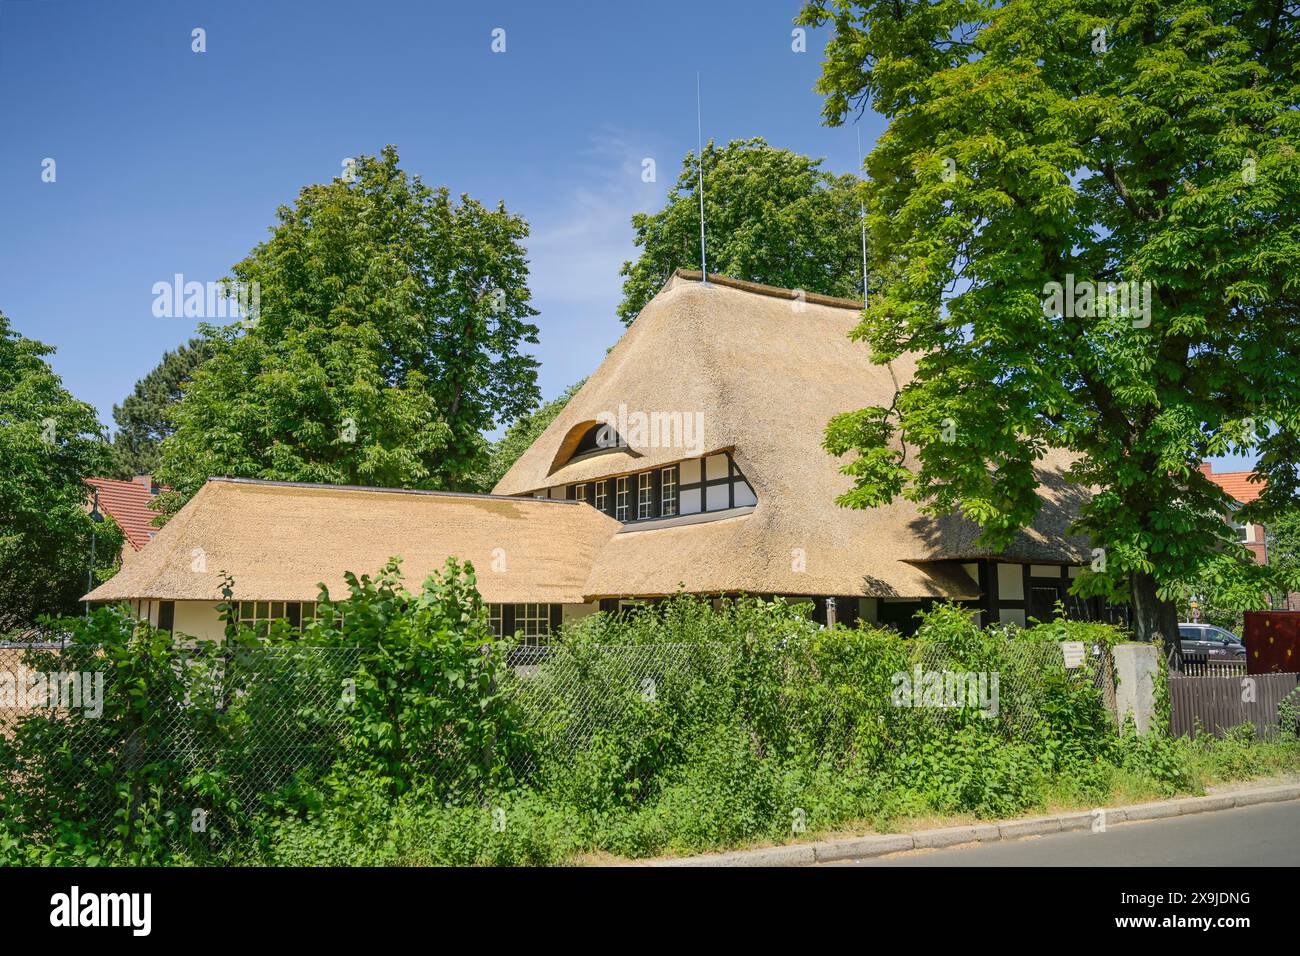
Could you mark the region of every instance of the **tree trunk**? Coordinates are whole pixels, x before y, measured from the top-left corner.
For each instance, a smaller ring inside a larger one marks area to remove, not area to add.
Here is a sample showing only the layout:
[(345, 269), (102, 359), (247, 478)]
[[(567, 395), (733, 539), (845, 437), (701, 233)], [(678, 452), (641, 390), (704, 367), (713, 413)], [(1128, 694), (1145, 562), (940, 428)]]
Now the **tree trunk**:
[(1171, 666), (1180, 669), (1182, 659), (1179, 638), (1177, 609), (1173, 601), (1161, 600), (1157, 595), (1157, 586), (1154, 577), (1149, 574), (1135, 572), (1130, 575), (1132, 622), (1135, 639), (1141, 642), (1152, 642), (1158, 638), (1164, 642), (1164, 651)]

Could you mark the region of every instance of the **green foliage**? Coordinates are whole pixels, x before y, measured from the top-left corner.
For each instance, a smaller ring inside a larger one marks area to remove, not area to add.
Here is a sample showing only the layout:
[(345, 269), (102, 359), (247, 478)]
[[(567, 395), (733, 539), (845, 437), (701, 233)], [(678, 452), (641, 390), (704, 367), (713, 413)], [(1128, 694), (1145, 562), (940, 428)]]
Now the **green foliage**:
[(103, 473), (109, 462), (95, 410), (66, 391), (45, 360), (54, 350), (13, 330), (7, 318), (0, 312), (0, 633), (33, 626), (40, 615), (71, 613), (87, 587), (92, 531), (96, 532), (95, 584), (112, 574), (123, 541), (120, 530), (110, 520), (95, 526), (86, 511), (90, 493), (83, 480)]
[(914, 780), (927, 805), (940, 813), (972, 813), (993, 818), (1011, 816), (1035, 805), (1041, 784), (1042, 773), (1035, 755), (1028, 746), (1004, 743), (970, 725), (951, 733), (924, 740), (917, 749), (901, 755), (894, 768), (895, 774)]
[(1121, 736), (1115, 751), (1116, 762), (1124, 770), (1135, 773), (1155, 783), (1163, 795), (1170, 796), (1178, 792), (1194, 789), (1197, 783), (1192, 759), (1187, 742), (1183, 738), (1176, 739), (1157, 733), (1138, 735), (1130, 730)]
[(304, 629), (303, 642), (326, 648), (350, 649), (358, 653), (354, 682), (355, 700), (346, 707), (347, 727), (343, 741), (349, 758), (340, 773), (368, 775), (395, 795), (409, 791), (419, 780), (434, 779), (453, 792), (463, 787), (496, 788), (508, 782), (506, 756), (518, 741), (514, 712), (499, 690), (509, 672), (505, 645), (492, 636), (485, 607), (478, 596), (472, 567), (450, 558), (442, 574), (429, 576), (418, 595), (402, 588), (398, 560), (391, 561), (377, 577), (348, 575), (349, 596), (336, 601), (322, 588), (318, 619)]
[(159, 364), (135, 384), (131, 394), (112, 409), (117, 428), (111, 446), (112, 463), (110, 476), (126, 480), (138, 475), (153, 474), (160, 464), (160, 443), (175, 431), (170, 418), (172, 408), (180, 399), (195, 370), (213, 354), (214, 344), (209, 340), (196, 338), (172, 351), (165, 352)]
[[(1254, 564), (1223, 522), (1231, 501), (1197, 469), (1202, 459), (1229, 453), (1256, 453), (1267, 490), (1240, 514), (1265, 521), (1296, 503), (1300, 420), (1294, 400), (1300, 368), (1296, 261), (1300, 259), (1300, 109), (1300, 33), (1286, 8), (1231, 0), (1156, 4), (967, 0), (886, 4), (808, 0), (798, 22), (832, 27), (820, 83), (828, 123), (837, 124), (859, 108), (873, 107), (889, 124), (866, 162), (872, 286), (870, 304), (855, 335), (880, 363), (917, 355), (917, 370), (890, 408), (867, 408), (835, 419), (826, 432), (830, 451), (853, 456), (844, 469), (856, 482), (842, 503), (867, 508), (904, 494), (935, 513), (960, 512), (981, 524), (987, 544), (1003, 547), (1042, 507), (1035, 467), (1051, 447), (1076, 453), (1062, 494), (1080, 504), (1078, 529), (1106, 551), (1105, 569), (1078, 579), (1080, 592), (1134, 600), (1140, 639), (1173, 625), (1171, 599), (1180, 585), (1213, 583), (1241, 604), (1285, 588), (1281, 570)], [(1071, 281), (1151, 284), (1150, 312), (1098, 315), (1050, 302), (1049, 284)]]
[(242, 862), (279, 866), (530, 866), (554, 866), (584, 848), (585, 823), (575, 811), (524, 792), (493, 797), (481, 805), (446, 806), (433, 791), (414, 790), (393, 801), (387, 789), (367, 777), (356, 783), (331, 792), (322, 810), (306, 818), (269, 818), (263, 821), (258, 844)]
[[(857, 181), (853, 176), (836, 176), (820, 168), (822, 161), (770, 146), (762, 138), (732, 141), (720, 149), (710, 141), (704, 148), (705, 208), (707, 257), (709, 273), (808, 292), (861, 299), (862, 256)], [(699, 162), (695, 152), (688, 153), (665, 207), (655, 214), (634, 214), (635, 244), (643, 250), (636, 261), (623, 263), (624, 296), (617, 313), (628, 325), (677, 268), (700, 269)]]
[[(212, 863), (268, 865), (553, 865), (600, 852), (642, 857), (786, 840), (867, 821), (885, 830), (901, 819), (939, 814), (999, 818), (1061, 805), (1093, 806), (1125, 796), (1198, 791), (1207, 781), (1297, 770), (1300, 752), (1293, 738), (1261, 743), (1245, 728), (1222, 740), (1118, 733), (1088, 675), (1056, 664), (1059, 639), (1110, 645), (1120, 636), (1109, 626), (1076, 622), (980, 630), (964, 609), (941, 605), (925, 615), (911, 640), (883, 627), (819, 628), (800, 605), (738, 598), (719, 605), (684, 595), (632, 613), (589, 616), (561, 634), (554, 668), (544, 658), (525, 675), (514, 672), (507, 648), (491, 637), (470, 567), (451, 562), (415, 595), (404, 590), (394, 561), (374, 577), (352, 578), (345, 598), (322, 595), (320, 620), (292, 634), (280, 625), (264, 636), (230, 627), (227, 642), (176, 647), (169, 636), (109, 609), (70, 623), (73, 647), (59, 655), (31, 652), (29, 667), (101, 669), (107, 675), (103, 716), (32, 714), (0, 741), (0, 861), (34, 863)], [(916, 667), (991, 671), (1001, 675), (1001, 711), (994, 719), (967, 705), (947, 709), (901, 706), (890, 698), (894, 677)], [(210, 831), (196, 836), (189, 825), (196, 806), (214, 811)], [(264, 759), (272, 735), (277, 759)]]
[(95, 676), (102, 689), (102, 712), (75, 705), (64, 711), (40, 711), (21, 718), (12, 736), (0, 737), (0, 772), (8, 782), (0, 793), (1, 840), (30, 863), (59, 862), (139, 864), (164, 862), (171, 855), (174, 843), (187, 843), (191, 828), (190, 807), (217, 808), (229, 803), (220, 766), (197, 774), (180, 754), (160, 746), (175, 723), (186, 726), (196, 748), (220, 736), (227, 719), (219, 707), (222, 682), (213, 679), (214, 646), (198, 645), (180, 666), (169, 633), (129, 619), (123, 611), (101, 608), (88, 617), (59, 622), (72, 640), (62, 652), (28, 651), (24, 667), (44, 674), (66, 672)]
[(529, 410), (537, 402), (536, 361), (518, 350), (522, 344), (536, 342), (523, 244), (528, 224), (499, 205), (490, 209), (467, 195), (455, 201), (446, 188), (432, 189), (399, 168), (396, 150), (388, 146), (379, 157), (360, 157), (351, 178), (303, 188), (294, 207), (281, 207), (271, 237), (232, 269), (240, 287), (260, 290), (260, 314), (250, 329), (203, 327), (217, 353), (197, 371), (173, 413), (176, 432), (164, 442), (159, 478), (177, 490), (167, 504), (174, 510), (210, 476), (223, 475), (316, 482), (422, 488), (470, 488), (485, 462), (487, 446), (480, 433)]
[(1300, 564), (1300, 507), (1284, 511), (1275, 517), (1266, 528), (1269, 556), (1270, 561), (1280, 563)]

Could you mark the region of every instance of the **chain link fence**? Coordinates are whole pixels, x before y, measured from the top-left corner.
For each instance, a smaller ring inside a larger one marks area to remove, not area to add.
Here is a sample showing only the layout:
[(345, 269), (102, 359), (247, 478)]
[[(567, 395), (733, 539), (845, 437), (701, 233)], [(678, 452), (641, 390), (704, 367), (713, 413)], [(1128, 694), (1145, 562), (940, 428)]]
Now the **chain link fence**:
[[(567, 775), (600, 741), (637, 729), (669, 737), (672, 727), (735, 723), (764, 746), (810, 754), (847, 767), (871, 742), (926, 738), (975, 719), (1008, 741), (1032, 741), (1043, 730), (1045, 700), (1055, 686), (1095, 693), (1100, 704), (1115, 709), (1110, 655), (1098, 645), (1068, 668), (1059, 644), (1008, 641), (973, 671), (969, 653), (943, 644), (913, 644), (894, 659), (871, 661), (797, 641), (776, 648), (739, 641), (726, 644), (512, 646), (497, 673), (494, 704), (505, 732), (482, 747), (465, 745), (454, 726), (436, 727), (424, 737), (437, 752), (431, 784), (447, 799), (473, 799), (485, 779), (478, 765), (493, 762), (497, 780), (513, 787), (540, 787)], [(29, 755), (0, 765), (3, 786), (51, 810), (49, 818), (32, 820), (33, 829), (57, 825), (57, 813), (80, 813), (106, 820), (161, 819), (173, 841), (216, 828), (232, 833), (292, 788), (316, 783), (347, 754), (360, 657), (356, 649), (291, 645), (230, 652), (175, 650), (165, 662), (175, 680), (154, 683), (142, 720), (97, 718), (110, 696), (138, 693), (128, 673), (101, 665), (92, 648), (0, 647), (0, 753)], [(34, 674), (44, 675), (46, 701), (32, 700)]]

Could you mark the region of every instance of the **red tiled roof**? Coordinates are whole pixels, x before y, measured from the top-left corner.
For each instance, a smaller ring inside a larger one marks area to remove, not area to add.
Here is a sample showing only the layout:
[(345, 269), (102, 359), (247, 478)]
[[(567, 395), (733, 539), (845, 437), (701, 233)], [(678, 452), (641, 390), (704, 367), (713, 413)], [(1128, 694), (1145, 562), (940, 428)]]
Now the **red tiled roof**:
[(99, 491), (99, 507), (116, 521), (133, 549), (137, 551), (147, 545), (158, 528), (151, 524), (158, 512), (148, 506), (154, 495), (149, 485), (139, 480), (128, 481), (102, 478), (90, 478), (85, 481)]
[(1265, 481), (1251, 482), (1252, 472), (1236, 472), (1214, 473), (1211, 463), (1202, 463), (1201, 470), (1208, 478), (1217, 484), (1238, 502), (1247, 503), (1256, 500), (1265, 487)]

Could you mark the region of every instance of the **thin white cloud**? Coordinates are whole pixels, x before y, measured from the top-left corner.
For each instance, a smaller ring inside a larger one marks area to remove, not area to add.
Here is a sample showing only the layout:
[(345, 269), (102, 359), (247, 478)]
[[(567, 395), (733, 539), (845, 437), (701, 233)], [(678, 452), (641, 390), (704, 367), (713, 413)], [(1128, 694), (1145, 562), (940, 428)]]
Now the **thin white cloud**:
[[(647, 138), (607, 126), (592, 134), (575, 167), (575, 181), (554, 215), (538, 217), (535, 231), (528, 243), (532, 287), (539, 306), (605, 309), (611, 319), (621, 293), (620, 266), (636, 254), (630, 219), (635, 212), (659, 208), (666, 192), (665, 170), (675, 176), (678, 159), (655, 154)], [(648, 156), (656, 161), (658, 182), (642, 182), (642, 161)]]

